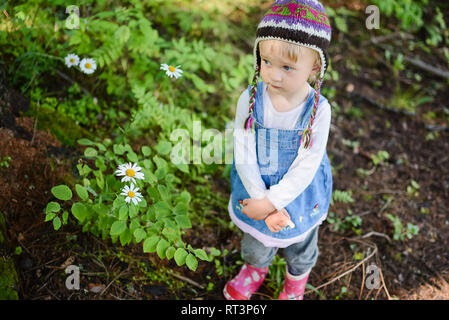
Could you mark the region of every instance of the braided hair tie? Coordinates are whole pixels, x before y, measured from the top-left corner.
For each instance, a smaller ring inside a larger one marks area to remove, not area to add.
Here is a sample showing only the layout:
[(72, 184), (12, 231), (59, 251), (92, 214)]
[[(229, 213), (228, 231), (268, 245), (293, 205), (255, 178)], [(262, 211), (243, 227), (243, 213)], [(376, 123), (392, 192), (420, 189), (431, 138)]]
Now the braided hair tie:
[(251, 88), (249, 100), (249, 115), (245, 121), (244, 128), (246, 130), (252, 131), (251, 132), (251, 133), (255, 133), (255, 128), (253, 115), (254, 113), (255, 101), (257, 86), (258, 79), (260, 75), (260, 66), (257, 66), (251, 85)]

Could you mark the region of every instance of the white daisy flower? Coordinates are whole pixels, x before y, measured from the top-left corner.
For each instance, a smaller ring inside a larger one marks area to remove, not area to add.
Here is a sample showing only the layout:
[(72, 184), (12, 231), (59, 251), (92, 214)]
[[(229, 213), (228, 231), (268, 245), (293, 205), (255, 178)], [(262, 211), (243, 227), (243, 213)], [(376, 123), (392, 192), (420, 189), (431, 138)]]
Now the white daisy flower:
[(131, 186), (127, 186), (127, 184), (122, 190), (121, 188), (122, 193), (120, 194), (126, 196), (125, 201), (126, 203), (130, 203), (132, 201), (136, 206), (142, 199), (142, 194), (139, 192), (137, 191), (141, 188), (135, 188), (134, 184), (131, 184)]
[(65, 58), (65, 63), (69, 68), (73, 66), (77, 66), (79, 62), (79, 57), (75, 54), (68, 54)]
[(144, 174), (141, 172), (139, 172), (142, 168), (138, 166), (137, 165), (136, 163), (132, 164), (133, 163), (126, 163), (128, 164), (123, 164), (119, 165), (117, 170), (115, 172), (117, 176), (124, 176), (121, 180), (121, 182), (125, 182), (130, 181), (134, 183), (136, 182), (135, 179), (144, 179)]
[(180, 69), (180, 65), (179, 65), (176, 67), (170, 65), (170, 66), (166, 64), (161, 64), (161, 68), (159, 69), (166, 71), (166, 75), (170, 77), (170, 78), (174, 77), (177, 79), (182, 76), (183, 70)]
[(90, 58), (83, 58), (80, 63), (79, 66), (82, 71), (87, 74), (91, 74), (95, 71), (97, 66), (95, 60)]

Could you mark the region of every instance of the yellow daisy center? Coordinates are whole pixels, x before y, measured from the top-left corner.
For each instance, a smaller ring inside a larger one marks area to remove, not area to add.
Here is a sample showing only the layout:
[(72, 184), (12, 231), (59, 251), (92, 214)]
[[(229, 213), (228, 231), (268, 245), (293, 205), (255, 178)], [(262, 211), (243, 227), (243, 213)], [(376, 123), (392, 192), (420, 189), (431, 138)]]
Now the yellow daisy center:
[(72, 57), (70, 60), (71, 63), (74, 63), (75, 61), (74, 57), (73, 59)]
[(86, 63), (85, 66), (86, 69), (90, 69), (91, 68), (91, 64), (90, 63)]
[(175, 72), (176, 70), (176, 68), (172, 66), (171, 66), (168, 68), (170, 72)]
[(131, 198), (135, 197), (135, 193), (133, 191), (129, 191), (128, 194), (129, 197)]
[(133, 169), (130, 169), (126, 170), (126, 175), (130, 177), (133, 177), (135, 175), (135, 171)]

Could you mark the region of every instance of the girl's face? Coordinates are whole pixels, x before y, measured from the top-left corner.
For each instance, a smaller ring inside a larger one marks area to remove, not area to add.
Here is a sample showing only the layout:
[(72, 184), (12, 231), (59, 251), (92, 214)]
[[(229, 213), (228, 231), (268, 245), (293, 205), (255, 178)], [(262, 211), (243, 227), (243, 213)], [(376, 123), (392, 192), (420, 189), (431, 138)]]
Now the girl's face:
[(264, 40), (259, 42), (259, 47), (261, 59), (261, 76), (266, 85), (269, 93), (282, 96), (286, 98), (290, 101), (296, 103), (295, 99), (299, 99), (304, 93), (307, 86), (306, 82), (310, 76), (318, 72), (320, 67), (315, 62), (315, 57), (314, 50), (303, 46), (298, 46), (299, 51), (298, 58), (296, 62), (288, 56), (281, 46), (285, 45), (285, 42), (278, 40)]

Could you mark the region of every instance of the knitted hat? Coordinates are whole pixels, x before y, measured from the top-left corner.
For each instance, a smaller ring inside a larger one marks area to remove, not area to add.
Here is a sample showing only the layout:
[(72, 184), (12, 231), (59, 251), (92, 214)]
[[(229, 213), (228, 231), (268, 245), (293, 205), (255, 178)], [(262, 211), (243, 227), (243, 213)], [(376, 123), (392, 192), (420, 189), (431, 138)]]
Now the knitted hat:
[(261, 62), (259, 47), (259, 42), (263, 40), (280, 40), (310, 48), (318, 52), (321, 59), (321, 65), (320, 76), (318, 80), (315, 84), (315, 92), (314, 105), (310, 121), (306, 129), (303, 134), (305, 141), (305, 148), (310, 147), (311, 128), (315, 117), (319, 99), (320, 89), (329, 61), (327, 50), (331, 39), (331, 27), (328, 16), (326, 15), (324, 6), (318, 0), (277, 0), (264, 15), (257, 29), (254, 51), (254, 60), (255, 74), (252, 82), (252, 86), (250, 96), (250, 114), (245, 123), (245, 129), (254, 131), (253, 115), (258, 78), (260, 74)]

